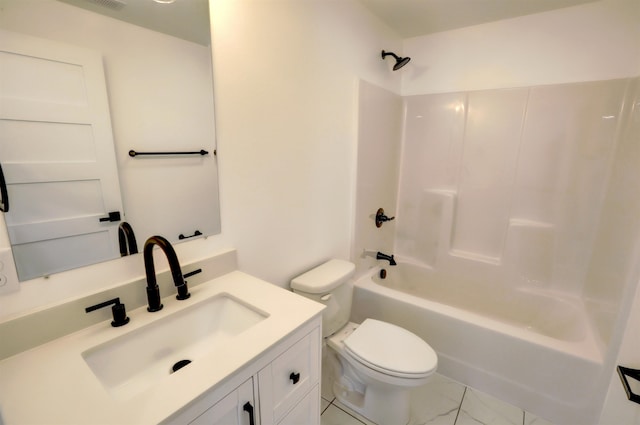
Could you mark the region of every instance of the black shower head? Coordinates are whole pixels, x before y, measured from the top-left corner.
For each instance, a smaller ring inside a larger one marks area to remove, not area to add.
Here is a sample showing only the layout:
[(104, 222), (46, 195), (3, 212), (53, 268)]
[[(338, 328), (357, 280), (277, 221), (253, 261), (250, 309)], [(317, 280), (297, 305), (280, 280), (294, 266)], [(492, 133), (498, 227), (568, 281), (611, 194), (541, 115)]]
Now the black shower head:
[(411, 59), (410, 57), (400, 57), (395, 54), (392, 52), (385, 52), (383, 49), (381, 55), (383, 60), (384, 60), (386, 56), (390, 55), (394, 57), (396, 59), (396, 63), (393, 67), (394, 72), (395, 71), (401, 68), (408, 63)]

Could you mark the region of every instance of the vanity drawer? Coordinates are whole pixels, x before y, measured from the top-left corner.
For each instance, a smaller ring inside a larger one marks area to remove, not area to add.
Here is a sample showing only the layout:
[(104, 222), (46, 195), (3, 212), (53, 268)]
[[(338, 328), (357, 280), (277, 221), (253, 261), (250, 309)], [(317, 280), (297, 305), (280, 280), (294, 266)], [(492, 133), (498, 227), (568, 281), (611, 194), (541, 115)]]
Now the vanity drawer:
[(313, 425), (320, 424), (320, 405), (319, 384), (316, 384), (310, 392), (290, 411), (286, 415), (277, 425), (299, 425), (303, 424), (308, 425)]
[(316, 329), (294, 344), (258, 373), (258, 382), (261, 401), (260, 407), (261, 411), (262, 425), (277, 424), (291, 408), (303, 398), (319, 381), (320, 365), (319, 328)]

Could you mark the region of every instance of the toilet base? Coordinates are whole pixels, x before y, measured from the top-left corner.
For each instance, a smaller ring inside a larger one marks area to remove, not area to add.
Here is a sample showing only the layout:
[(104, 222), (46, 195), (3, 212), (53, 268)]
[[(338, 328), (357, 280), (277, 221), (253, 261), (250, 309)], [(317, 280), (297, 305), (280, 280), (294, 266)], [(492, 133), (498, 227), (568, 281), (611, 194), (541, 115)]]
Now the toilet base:
[(375, 423), (379, 425), (406, 425), (410, 420), (410, 390), (390, 389), (386, 387), (378, 387), (370, 385), (364, 389), (364, 393), (355, 388), (343, 379), (339, 379), (333, 382), (333, 392), (336, 398), (343, 404), (349, 408)]

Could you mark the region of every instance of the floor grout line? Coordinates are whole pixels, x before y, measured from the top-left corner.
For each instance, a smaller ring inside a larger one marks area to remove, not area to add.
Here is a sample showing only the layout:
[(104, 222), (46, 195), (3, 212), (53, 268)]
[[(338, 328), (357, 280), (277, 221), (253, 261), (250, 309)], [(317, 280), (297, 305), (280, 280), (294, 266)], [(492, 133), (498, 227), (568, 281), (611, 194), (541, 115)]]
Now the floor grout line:
[(332, 405), (334, 400), (335, 400), (335, 397), (330, 401), (322, 397), (322, 399), (328, 402), (328, 405), (322, 410), (321, 415), (325, 413), (328, 408)]
[(453, 425), (455, 425), (458, 419), (465, 396), (468, 389), (468, 388), (469, 387), (465, 386), (462, 397), (461, 396), (460, 402)]

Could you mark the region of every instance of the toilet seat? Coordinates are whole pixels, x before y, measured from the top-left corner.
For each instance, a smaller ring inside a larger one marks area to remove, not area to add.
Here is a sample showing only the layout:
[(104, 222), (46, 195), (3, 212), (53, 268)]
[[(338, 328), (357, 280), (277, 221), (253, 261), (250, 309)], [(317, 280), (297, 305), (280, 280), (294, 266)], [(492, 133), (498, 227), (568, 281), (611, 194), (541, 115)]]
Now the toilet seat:
[(381, 373), (397, 377), (419, 379), (431, 375), (437, 367), (437, 354), (427, 343), (416, 335), (401, 327), (373, 319), (367, 319), (343, 341), (346, 353), (362, 364)]

